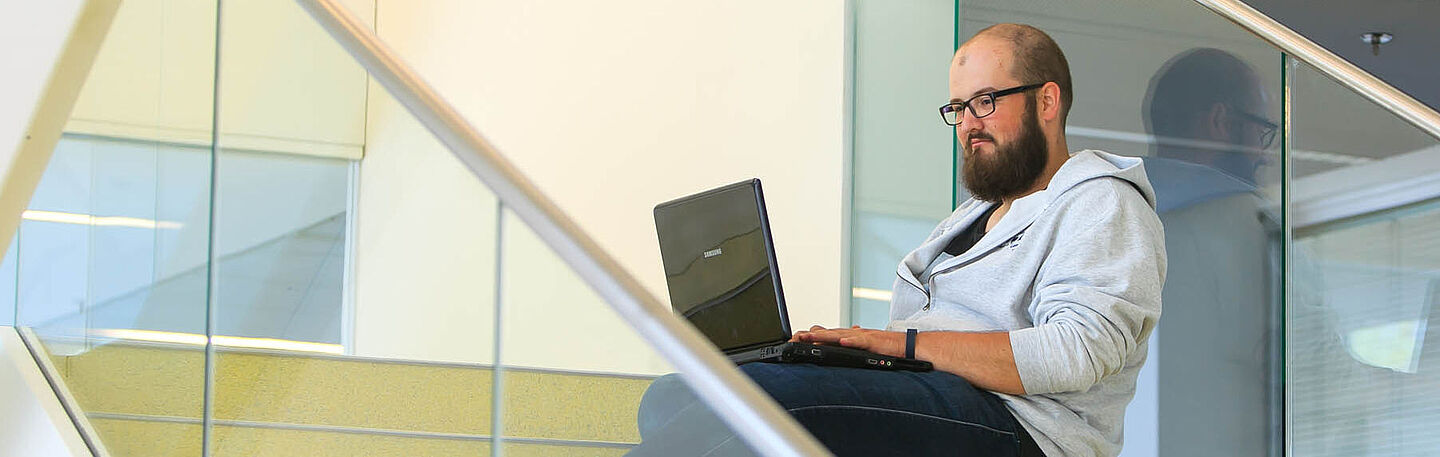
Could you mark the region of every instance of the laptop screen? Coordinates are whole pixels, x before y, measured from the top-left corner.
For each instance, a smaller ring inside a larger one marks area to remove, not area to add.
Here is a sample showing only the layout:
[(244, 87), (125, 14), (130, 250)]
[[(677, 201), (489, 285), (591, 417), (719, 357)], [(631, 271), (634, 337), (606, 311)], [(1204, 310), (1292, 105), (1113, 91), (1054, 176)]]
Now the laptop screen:
[(789, 339), (788, 330), (776, 292), (778, 275), (771, 263), (770, 246), (760, 204), (758, 179), (727, 186), (659, 205), (655, 210), (658, 238), (672, 306), (675, 312), (688, 320), (723, 351)]

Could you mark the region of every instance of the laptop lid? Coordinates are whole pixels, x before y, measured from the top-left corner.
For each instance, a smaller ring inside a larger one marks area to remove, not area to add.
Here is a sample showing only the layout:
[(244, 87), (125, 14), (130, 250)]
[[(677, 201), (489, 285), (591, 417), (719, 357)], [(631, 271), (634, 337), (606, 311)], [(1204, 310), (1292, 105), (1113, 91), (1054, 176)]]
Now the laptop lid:
[(672, 309), (691, 323), (724, 352), (731, 353), (787, 341), (791, 335), (759, 179), (751, 179), (659, 204), (653, 210)]

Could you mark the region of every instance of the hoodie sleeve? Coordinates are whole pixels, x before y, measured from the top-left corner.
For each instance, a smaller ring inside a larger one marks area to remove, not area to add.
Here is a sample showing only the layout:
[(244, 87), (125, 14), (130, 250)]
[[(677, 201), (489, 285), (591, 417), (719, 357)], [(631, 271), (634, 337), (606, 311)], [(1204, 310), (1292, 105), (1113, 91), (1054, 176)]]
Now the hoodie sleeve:
[(1060, 207), (1053, 245), (1035, 280), (1035, 292), (1028, 311), (1035, 326), (1011, 332), (1010, 339), (1018, 371), (1027, 394), (1085, 391), (1106, 377), (1120, 372), (1156, 325), (1161, 312), (1161, 295), (1166, 265), (1162, 225), (1154, 211), (1137, 189), (1120, 179), (1098, 179), (1071, 188), (1071, 200)]

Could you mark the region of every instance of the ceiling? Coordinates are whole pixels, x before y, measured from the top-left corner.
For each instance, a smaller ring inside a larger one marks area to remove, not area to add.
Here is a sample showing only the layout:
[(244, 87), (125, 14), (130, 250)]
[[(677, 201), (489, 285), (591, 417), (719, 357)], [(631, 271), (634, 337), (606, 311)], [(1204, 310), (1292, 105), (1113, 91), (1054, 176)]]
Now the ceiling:
[[(1434, 26), (1440, 18), (1440, 1), (1434, 0), (1246, 0), (1248, 4), (1431, 107), (1440, 111), (1440, 58), (1440, 29)], [(1378, 56), (1372, 54), (1371, 46), (1362, 40), (1361, 35), (1371, 31), (1387, 32), (1395, 36), (1390, 43), (1382, 45)]]

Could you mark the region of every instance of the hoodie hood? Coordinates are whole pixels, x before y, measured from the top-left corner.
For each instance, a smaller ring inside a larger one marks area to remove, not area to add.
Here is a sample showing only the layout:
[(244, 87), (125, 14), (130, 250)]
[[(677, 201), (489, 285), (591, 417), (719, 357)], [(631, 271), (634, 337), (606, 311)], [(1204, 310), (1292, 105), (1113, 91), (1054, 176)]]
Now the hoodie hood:
[[(1119, 179), (1135, 187), (1152, 210), (1156, 208), (1157, 202), (1154, 190), (1147, 177), (1142, 159), (1122, 156), (1096, 150), (1085, 150), (1073, 154), (1053, 176), (1047, 188), (1014, 201), (1010, 209), (993, 229), (987, 233), (972, 249), (938, 266), (936, 271), (965, 263), (1006, 241), (1013, 238), (1028, 227), (1062, 195), (1080, 184), (1097, 179)], [(919, 287), (918, 273), (923, 271), (955, 234), (954, 232), (969, 226), (996, 203), (971, 198), (965, 202), (931, 234), (929, 240), (903, 259), (897, 271), (901, 279)]]
[[(1113, 178), (1123, 180), (1138, 189), (1151, 209), (1157, 208), (1157, 198), (1153, 187), (1148, 179), (1142, 158), (1120, 156), (1099, 150), (1083, 150), (1072, 155), (1055, 174), (1045, 189), (1016, 200), (1009, 211), (1003, 218), (1000, 225), (1006, 225), (1007, 220), (1012, 223), (1028, 225), (1029, 221), (1042, 212), (1061, 195), (1078, 185), (1094, 179)], [(966, 216), (971, 216), (976, 208), (987, 209), (995, 204), (971, 198), (960, 206), (951, 217), (951, 226), (958, 222), (968, 222)]]
[(1117, 178), (1128, 182), (1139, 190), (1153, 210), (1156, 206), (1157, 202), (1154, 190), (1148, 178), (1141, 158), (1127, 157), (1096, 150), (1085, 150), (1076, 153), (1071, 156), (1052, 179), (1050, 184), (1044, 192), (1058, 191), (1057, 195), (1081, 183), (1092, 179), (1108, 177)]

